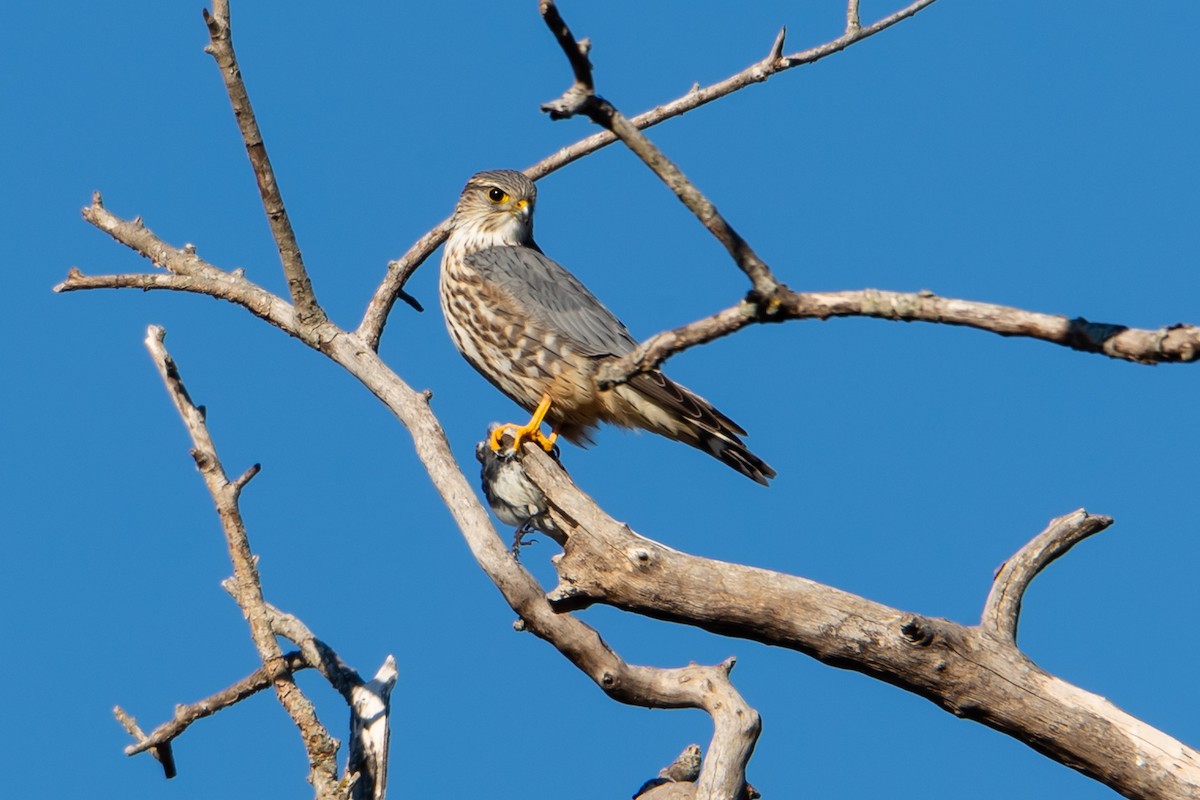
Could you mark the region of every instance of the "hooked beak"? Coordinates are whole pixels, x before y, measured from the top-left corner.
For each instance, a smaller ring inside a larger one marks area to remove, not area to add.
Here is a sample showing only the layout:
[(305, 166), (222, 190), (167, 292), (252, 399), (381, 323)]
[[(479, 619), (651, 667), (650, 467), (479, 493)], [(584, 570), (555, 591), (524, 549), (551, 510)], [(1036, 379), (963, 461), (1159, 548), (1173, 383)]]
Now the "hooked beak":
[(513, 203), (513, 213), (523, 222), (528, 222), (531, 217), (532, 212), (532, 208), (528, 199), (520, 199)]

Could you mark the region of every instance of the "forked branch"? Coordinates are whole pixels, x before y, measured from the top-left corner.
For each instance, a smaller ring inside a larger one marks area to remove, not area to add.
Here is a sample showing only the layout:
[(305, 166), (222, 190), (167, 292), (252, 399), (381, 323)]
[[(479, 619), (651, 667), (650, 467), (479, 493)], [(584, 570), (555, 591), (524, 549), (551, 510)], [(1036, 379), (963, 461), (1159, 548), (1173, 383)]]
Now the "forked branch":
[(587, 53), (590, 48), (588, 40), (576, 41), (552, 0), (541, 0), (539, 7), (545, 21), (572, 67), (575, 77), (574, 83), (562, 96), (540, 106), (553, 119), (565, 119), (578, 114), (584, 114), (622, 140), (676, 195), (728, 251), (737, 264), (751, 280), (754, 295), (767, 307), (780, 286), (769, 268), (704, 195), (656, 145), (609, 102), (596, 94)]
[[(148, 749), (159, 752), (194, 722), (271, 685), (301, 733), (310, 764), (310, 780), (320, 800), (381, 800), (386, 787), (389, 696), (396, 679), (395, 662), (390, 656), (372, 682), (366, 682), (295, 617), (284, 613), (264, 601), (257, 565), (240, 515), (239, 494), (260, 469), (256, 463), (231, 482), (226, 475), (205, 421), (205, 414), (190, 399), (175, 363), (165, 348), (163, 329), (151, 325), (146, 344), (194, 444), (193, 455), (216, 504), (234, 568), (234, 576), (223, 584), (243, 610), (263, 665), (261, 669), (223, 691), (194, 705), (178, 707), (174, 718), (147, 737), (128, 727), (138, 740), (127, 752), (133, 754)], [(306, 667), (317, 668), (346, 699), (352, 710), (352, 737), (346, 778), (338, 778), (336, 758), (338, 745), (318, 719), (310, 701), (293, 681), (293, 672)], [(300, 653), (283, 654), (276, 637), (282, 635), (300, 646)]]
[[(603, 366), (600, 375), (601, 386), (609, 389), (638, 373), (657, 368), (668, 356), (735, 332), (748, 324), (840, 316), (865, 316), (906, 321), (923, 321), (970, 326), (1006, 335), (1025, 336), (1140, 363), (1187, 362), (1200, 358), (1200, 327), (1179, 324), (1155, 332), (1025, 311), (997, 305), (937, 297), (929, 292), (910, 294), (872, 290), (825, 293), (798, 293), (787, 288), (680, 169), (613, 105), (595, 93), (587, 39), (577, 42), (552, 0), (541, 0), (539, 7), (545, 21), (571, 65), (575, 82), (561, 97), (541, 106), (555, 120), (583, 114), (615, 135), (664, 182), (723, 245), (752, 282), (752, 291), (738, 304), (681, 327), (655, 335), (623, 357)], [(860, 32), (857, 0), (850, 0), (847, 7), (847, 37)], [(778, 63), (783, 41), (781, 32), (766, 62)]]
[(1082, 538), (1105, 528), (1111, 520), (1080, 511), (1056, 521), (1010, 561), (997, 580), (982, 626), (971, 627), (898, 610), (805, 578), (688, 555), (640, 536), (607, 515), (552, 461), (535, 447), (525, 447), (521, 463), (529, 479), (545, 494), (549, 516), (568, 539), (562, 556), (555, 561), (560, 583), (548, 596), (561, 611), (601, 603), (650, 617), (691, 625), (805, 653), (827, 663), (871, 675), (929, 699), (951, 713), (991, 726), (1131, 798), (1181, 799), (1200, 796), (1200, 753), (1099, 698), (1039, 669), (1018, 650), (1012, 638), (997, 632), (1013, 626), (1020, 592), (1036, 572)]
[[(136, 741), (125, 748), (125, 754), (131, 756), (146, 751), (169, 747), (171, 742), (185, 732), (193, 723), (212, 715), (272, 686), (272, 681), (264, 667), (260, 667), (249, 675), (224, 689), (193, 703), (176, 705), (173, 717), (156, 728), (148, 735), (124, 725)], [(298, 650), (284, 654), (283, 660), (288, 670), (292, 673), (312, 667)], [(113, 710), (119, 721), (129, 716), (118, 706)], [(173, 772), (166, 777), (173, 777)]]
[(1046, 529), (1032, 540), (999, 568), (986, 601), (981, 620), (981, 627), (995, 636), (1015, 646), (1019, 616), (1024, 595), (1031, 581), (1047, 566), (1086, 538), (1107, 528), (1113, 521), (1111, 517), (1090, 515), (1081, 509), (1070, 514), (1052, 520)]

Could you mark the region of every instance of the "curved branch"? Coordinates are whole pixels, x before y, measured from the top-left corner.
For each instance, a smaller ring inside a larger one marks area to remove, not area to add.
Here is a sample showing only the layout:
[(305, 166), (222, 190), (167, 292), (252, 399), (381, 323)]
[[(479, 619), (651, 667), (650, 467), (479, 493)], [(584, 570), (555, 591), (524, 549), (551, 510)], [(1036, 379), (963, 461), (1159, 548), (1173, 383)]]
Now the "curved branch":
[(270, 228), (278, 249), (290, 296), (296, 308), (300, 322), (305, 325), (316, 325), (325, 321), (325, 313), (318, 303), (293, 229), (245, 86), (233, 46), (228, 0), (214, 0), (212, 13), (202, 11), (210, 36), (210, 45), (204, 49), (214, 57), (222, 77), (253, 171)]
[(447, 218), (421, 237), (398, 259), (388, 262), (386, 275), (370, 300), (356, 333), (372, 350), (377, 350), (389, 315), (397, 298), (408, 298), (406, 302), (420, 310), (420, 304), (404, 291), (404, 286), (415, 271), (445, 240), (449, 233), (451, 219)]
[[(778, 73), (823, 59), (887, 29), (933, 4), (934, 0), (917, 0), (904, 8), (864, 28), (859, 28), (818, 46), (786, 56), (782, 54), (786, 29), (779, 31), (766, 57), (722, 80), (704, 87), (696, 87), (684, 95), (633, 117), (629, 123), (638, 129), (648, 128), (719, 99), (754, 84), (763, 82)], [(451, 223), (448, 217), (416, 241), (402, 257), (389, 263), (386, 274), (370, 300), (356, 333), (369, 347), (377, 349), (388, 317), (397, 297), (407, 297), (402, 289), (414, 272), (445, 240)], [(608, 131), (601, 131), (562, 148), (523, 170), (530, 178), (537, 180), (616, 141), (617, 137)]]
[[(233, 686), (193, 705), (176, 707), (175, 717), (147, 737), (119, 707), (114, 712), (137, 742), (125, 750), (129, 756), (149, 749), (164, 765), (168, 778), (173, 776), (175, 765), (162, 757), (170, 754), (169, 743), (195, 722), (272, 685), (302, 734), (310, 763), (310, 779), (322, 800), (382, 800), (386, 791), (390, 698), (397, 676), (395, 660), (389, 655), (373, 680), (367, 682), (296, 617), (266, 603), (238, 506), (241, 492), (261, 469), (256, 463), (231, 482), (225, 474), (206, 426), (204, 413), (190, 399), (175, 364), (165, 348), (163, 329), (151, 326), (146, 343), (194, 443), (192, 453), (217, 506), (234, 567), (234, 577), (221, 583), (243, 610), (264, 666)], [(346, 780), (338, 780), (336, 764), (337, 743), (318, 721), (311, 704), (295, 684), (291, 674), (305, 668), (315, 667), (346, 700), (351, 709), (351, 737)], [(275, 636), (288, 638), (300, 647), (299, 653), (282, 654)], [(132, 277), (187, 279), (191, 276), (150, 276)]]
[(1082, 509), (1052, 520), (1046, 529), (1022, 548), (999, 568), (986, 601), (981, 620), (981, 628), (995, 637), (1015, 646), (1020, 611), (1024, 594), (1032, 580), (1047, 566), (1086, 538), (1107, 528), (1113, 521), (1111, 517), (1090, 515)]

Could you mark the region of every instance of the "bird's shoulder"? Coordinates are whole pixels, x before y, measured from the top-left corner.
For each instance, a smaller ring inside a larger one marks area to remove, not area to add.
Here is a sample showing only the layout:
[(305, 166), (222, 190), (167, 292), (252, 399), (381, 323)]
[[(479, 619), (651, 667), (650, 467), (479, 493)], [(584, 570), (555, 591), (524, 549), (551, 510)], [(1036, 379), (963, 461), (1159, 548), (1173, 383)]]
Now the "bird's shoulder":
[(466, 256), (464, 261), (488, 283), (508, 295), (526, 314), (557, 333), (570, 337), (589, 355), (625, 354), (637, 344), (623, 324), (567, 269), (534, 247), (516, 246), (497, 246), (483, 249)]

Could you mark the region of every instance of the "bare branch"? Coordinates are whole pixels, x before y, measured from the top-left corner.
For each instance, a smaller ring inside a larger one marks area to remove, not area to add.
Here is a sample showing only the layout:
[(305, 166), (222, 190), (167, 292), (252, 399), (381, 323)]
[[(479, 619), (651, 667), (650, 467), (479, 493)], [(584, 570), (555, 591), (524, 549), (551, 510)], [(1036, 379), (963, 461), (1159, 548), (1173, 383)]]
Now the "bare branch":
[(1107, 528), (1113, 521), (1111, 517), (1090, 515), (1082, 509), (1052, 520), (1045, 530), (1023, 547), (999, 568), (986, 601), (980, 627), (999, 639), (1015, 646), (1019, 618), (1023, 597), (1031, 581), (1047, 566), (1086, 538)]
[(860, 29), (859, 0), (848, 0), (846, 18), (846, 34), (851, 36), (857, 33)]
[[(362, 686), (364, 682), (359, 673), (344, 662), (336, 652), (321, 640), (317, 638), (303, 622), (293, 615), (282, 611), (269, 603), (264, 603), (272, 631), (297, 645), (307, 661), (321, 673), (335, 690), (339, 692), (348, 703), (352, 702), (354, 691)], [(235, 582), (230, 582), (230, 591), (236, 586)]]
[(319, 324), (325, 321), (325, 314), (318, 303), (287, 213), (243, 79), (233, 46), (228, 0), (214, 0), (212, 13), (203, 11), (211, 42), (206, 49), (215, 59), (225, 85), (240, 132), (253, 170), (269, 225), (276, 243), (292, 301), (296, 308), (299, 321), (306, 326)]
[(562, 97), (540, 106), (553, 119), (564, 119), (581, 112), (620, 138), (676, 195), (700, 221), (726, 248), (737, 264), (750, 279), (756, 294), (764, 300), (772, 298), (780, 286), (770, 269), (678, 167), (608, 101), (594, 94), (590, 65), (586, 58), (587, 49), (584, 42), (575, 42), (568, 28), (551, 0), (542, 0), (540, 6), (544, 19), (570, 62), (575, 74), (575, 82)]
[(390, 654), (371, 681), (364, 681), (357, 671), (345, 664), (335, 651), (315, 636), (301, 620), (268, 604), (272, 630), (298, 645), (308, 662), (314, 665), (347, 702), (351, 710), (346, 777), (352, 781), (351, 800), (382, 800), (386, 793), (388, 750), (390, 738), (390, 695), (398, 677), (395, 659)]
[(320, 799), (346, 798), (346, 792), (339, 782), (336, 763), (337, 743), (319, 721), (311, 703), (294, 682), (270, 623), (270, 613), (264, 601), (255, 558), (251, 550), (237, 502), (238, 487), (229, 481), (221, 464), (201, 411), (191, 401), (175, 364), (164, 345), (165, 331), (157, 326), (150, 326), (146, 344), (193, 442), (193, 456), (217, 507), (234, 569), (234, 595), (249, 624), (251, 636), (278, 697), (300, 731), (309, 758), (310, 779)]
[(401, 258), (389, 262), (386, 275), (369, 302), (363, 318), (357, 330), (357, 335), (373, 350), (377, 350), (389, 315), (397, 298), (403, 299), (418, 311), (423, 310), (420, 303), (405, 292), (403, 288), (416, 269), (443, 243), (448, 236), (451, 220), (447, 218), (421, 237)]
[(146, 290), (159, 289), (194, 292), (226, 300), (244, 307), (252, 313), (291, 334), (301, 338), (308, 333), (320, 339), (325, 328), (316, 328), (315, 332), (298, 330), (293, 307), (284, 300), (245, 278), (241, 270), (229, 272), (220, 269), (197, 255), (195, 248), (189, 245), (179, 248), (169, 245), (147, 228), (140, 218), (125, 220), (113, 214), (104, 207), (99, 193), (94, 193), (92, 205), (84, 208), (82, 214), (87, 221), (130, 249), (173, 274), (138, 274), (99, 276), (87, 276), (75, 268), (69, 270), (66, 280), (55, 286), (53, 291), (64, 292), (98, 288), (136, 288)]
[[(567, 57), (573, 71), (580, 101), (593, 93), (594, 87), (592, 76), (592, 67), (588, 58), (591, 43), (587, 39), (576, 41), (552, 0), (539, 0), (539, 12)], [(569, 95), (574, 90), (567, 90)], [(555, 118), (553, 111), (550, 117)]]
[(968, 327), (1007, 336), (1031, 338), (1113, 358), (1142, 364), (1187, 363), (1200, 360), (1200, 326), (1176, 324), (1155, 330), (1129, 328), (1125, 326), (1035, 312), (984, 302), (941, 297), (927, 291), (904, 293), (872, 289), (836, 292), (796, 292), (783, 288), (770, 303), (757, 303), (751, 298), (693, 322), (651, 336), (626, 355), (603, 366), (599, 373), (603, 389), (624, 382), (637, 373), (656, 369), (671, 356), (735, 332), (749, 324), (855, 316), (907, 322), (921, 322)]
[[(1128, 715), (1107, 701), (1040, 670), (1010, 643), (994, 636), (990, 630), (904, 612), (813, 581), (766, 570), (687, 555), (639, 536), (610, 517), (572, 483), (566, 473), (536, 447), (525, 447), (522, 463), (529, 478), (545, 493), (550, 511), (569, 535), (563, 554), (556, 562), (560, 583), (548, 598), (562, 611), (597, 603), (802, 652), (831, 665), (862, 672), (923, 696), (954, 714), (986, 724), (1021, 741), (1131, 798), (1176, 798), (1200, 796), (1200, 753)], [(1106, 519), (1092, 516), (1082, 529), (1106, 525)], [(1048, 551), (1036, 556), (1048, 564)]]
[[(716, 83), (693, 89), (680, 97), (635, 116), (628, 122), (638, 129), (645, 129), (695, 109), (794, 67), (812, 63), (843, 50), (912, 16), (932, 4), (935, 0), (919, 0), (869, 26), (812, 48), (787, 56), (782, 55), (787, 28), (780, 29), (767, 57)], [(403, 287), (416, 269), (444, 242), (451, 222), (448, 217), (423, 236), (399, 259), (389, 262), (387, 272), (369, 303), (357, 333), (368, 346), (377, 350), (388, 316), (398, 296), (406, 298)], [(605, 130), (584, 138), (555, 152), (523, 170), (530, 178), (537, 180), (618, 140), (612, 132)]]
[[(150, 750), (152, 756), (162, 765), (166, 779), (173, 779), (177, 774), (177, 772), (172, 749), (168, 741), (145, 748)], [(119, 706), (115, 706), (113, 710), (114, 716), (130, 735), (141, 742), (147, 738), (135, 719)]]
[[(131, 732), (137, 742), (125, 748), (125, 753), (131, 756), (149, 750), (166, 746), (195, 722), (212, 715), (272, 686), (272, 681), (265, 668), (261, 667), (227, 688), (194, 703), (177, 705), (172, 719), (160, 725), (148, 735)], [(291, 652), (283, 655), (283, 660), (289, 672), (293, 673), (311, 667), (300, 652)], [(119, 707), (114, 713), (120, 712)]]

